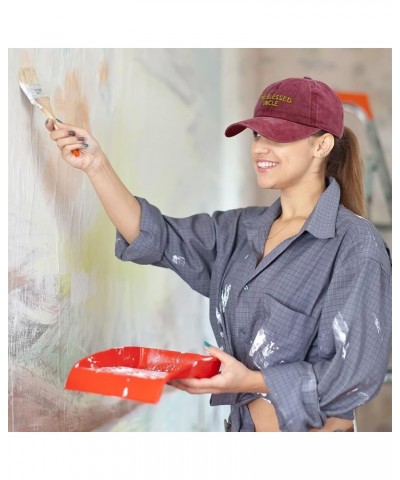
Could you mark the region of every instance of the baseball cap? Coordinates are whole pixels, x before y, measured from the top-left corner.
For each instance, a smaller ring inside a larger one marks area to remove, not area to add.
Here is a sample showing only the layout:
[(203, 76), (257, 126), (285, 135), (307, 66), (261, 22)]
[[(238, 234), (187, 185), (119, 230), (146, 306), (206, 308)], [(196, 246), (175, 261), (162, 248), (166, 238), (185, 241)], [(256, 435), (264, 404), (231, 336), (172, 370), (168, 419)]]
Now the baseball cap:
[(339, 138), (343, 136), (344, 124), (344, 116), (342, 103), (337, 95), (329, 86), (322, 82), (308, 77), (302, 78), (288, 78), (274, 83), (266, 87), (260, 96), (256, 104), (253, 117), (230, 125), (225, 132), (226, 137), (236, 136), (248, 127), (263, 136), (276, 142), (288, 143), (306, 138), (321, 130), (328, 132)]

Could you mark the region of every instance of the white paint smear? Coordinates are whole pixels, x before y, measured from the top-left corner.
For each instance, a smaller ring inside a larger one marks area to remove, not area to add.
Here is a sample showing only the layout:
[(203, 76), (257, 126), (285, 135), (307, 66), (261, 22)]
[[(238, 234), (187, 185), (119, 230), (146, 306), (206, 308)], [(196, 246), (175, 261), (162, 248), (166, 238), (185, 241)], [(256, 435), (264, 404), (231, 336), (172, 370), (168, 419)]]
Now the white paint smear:
[(267, 394), (261, 393), (262, 397), (261, 398), (265, 401), (270, 404), (272, 404), (271, 400), (268, 398), (266, 398)]
[(264, 330), (260, 329), (257, 334), (255, 340), (254, 340), (249, 353), (249, 356), (253, 357), (254, 355), (265, 342), (266, 340), (266, 334)]
[(270, 343), (263, 348), (262, 353), (264, 357), (266, 357), (270, 356), (277, 347), (273, 347), (275, 346), (275, 342), (271, 341)]
[[(271, 341), (270, 343), (265, 346), (262, 350), (262, 353), (264, 358), (265, 359), (269, 357), (274, 351), (279, 349), (280, 348), (275, 346), (275, 342)], [(269, 361), (265, 360), (264, 360), (263, 365), (263, 367), (264, 369), (268, 367), (269, 365)]]
[(380, 323), (376, 315), (374, 314), (373, 314), (375, 322), (374, 321), (375, 325), (375, 326), (377, 330), (378, 334), (380, 334), (381, 328)]
[(346, 343), (349, 330), (349, 328), (342, 315), (339, 311), (333, 321), (333, 329), (335, 338), (338, 342), (342, 344), (342, 358), (345, 359), (349, 343)]
[(163, 378), (167, 376), (169, 372), (154, 371), (150, 370), (133, 368), (129, 367), (117, 366), (119, 367), (100, 367), (95, 369), (96, 373), (111, 373), (119, 375), (137, 377), (149, 379), (154, 379)]
[(369, 399), (369, 395), (367, 393), (363, 392), (362, 393), (361, 391), (356, 394), (359, 395), (363, 401), (363, 402), (367, 402)]
[(348, 396), (358, 391), (358, 388), (354, 388), (354, 389), (347, 393), (347, 397)]
[(173, 255), (172, 260), (172, 262), (178, 265), (183, 266), (185, 265), (186, 261), (184, 257), (176, 255)]
[(225, 286), (221, 295), (221, 304), (222, 312), (225, 312), (225, 309), (228, 301), (231, 288), (231, 285), (225, 285)]

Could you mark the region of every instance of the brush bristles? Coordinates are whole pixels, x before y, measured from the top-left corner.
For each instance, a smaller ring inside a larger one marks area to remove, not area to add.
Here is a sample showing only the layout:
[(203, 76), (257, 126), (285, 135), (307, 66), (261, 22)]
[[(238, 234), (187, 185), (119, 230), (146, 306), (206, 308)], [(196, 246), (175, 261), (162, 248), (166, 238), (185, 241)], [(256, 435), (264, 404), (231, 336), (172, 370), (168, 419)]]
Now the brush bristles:
[(20, 82), (22, 82), (27, 85), (36, 85), (39, 83), (38, 80), (35, 70), (33, 67), (21, 67), (19, 71), (19, 76)]
[(50, 100), (42, 87), (39, 83), (34, 67), (21, 67), (19, 71), (19, 80), (20, 86), (31, 103), (41, 109), (48, 117), (55, 118), (51, 105)]

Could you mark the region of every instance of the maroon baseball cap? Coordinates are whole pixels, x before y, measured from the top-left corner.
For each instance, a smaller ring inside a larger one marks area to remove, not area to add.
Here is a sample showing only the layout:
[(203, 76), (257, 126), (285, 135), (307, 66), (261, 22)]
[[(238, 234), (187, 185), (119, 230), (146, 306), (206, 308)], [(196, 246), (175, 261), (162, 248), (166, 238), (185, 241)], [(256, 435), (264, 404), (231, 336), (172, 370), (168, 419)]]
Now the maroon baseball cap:
[(302, 78), (289, 78), (274, 83), (265, 88), (256, 104), (253, 118), (232, 124), (225, 131), (226, 137), (233, 137), (248, 128), (273, 141), (285, 143), (292, 142), (306, 138), (321, 130), (328, 132), (339, 138), (343, 136), (344, 122), (344, 116), (342, 103), (334, 91), (327, 85), (320, 81), (314, 80), (309, 77)]

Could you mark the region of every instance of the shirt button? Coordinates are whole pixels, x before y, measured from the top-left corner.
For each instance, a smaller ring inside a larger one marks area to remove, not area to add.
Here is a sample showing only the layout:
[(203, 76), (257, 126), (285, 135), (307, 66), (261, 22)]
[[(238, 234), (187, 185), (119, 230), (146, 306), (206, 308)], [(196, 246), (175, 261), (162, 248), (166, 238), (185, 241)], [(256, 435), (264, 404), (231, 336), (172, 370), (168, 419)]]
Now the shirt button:
[(249, 288), (250, 287), (246, 284), (243, 289), (243, 290), (247, 291)]
[(245, 328), (241, 328), (240, 331), (240, 332), (242, 335), (246, 334), (246, 329)]

